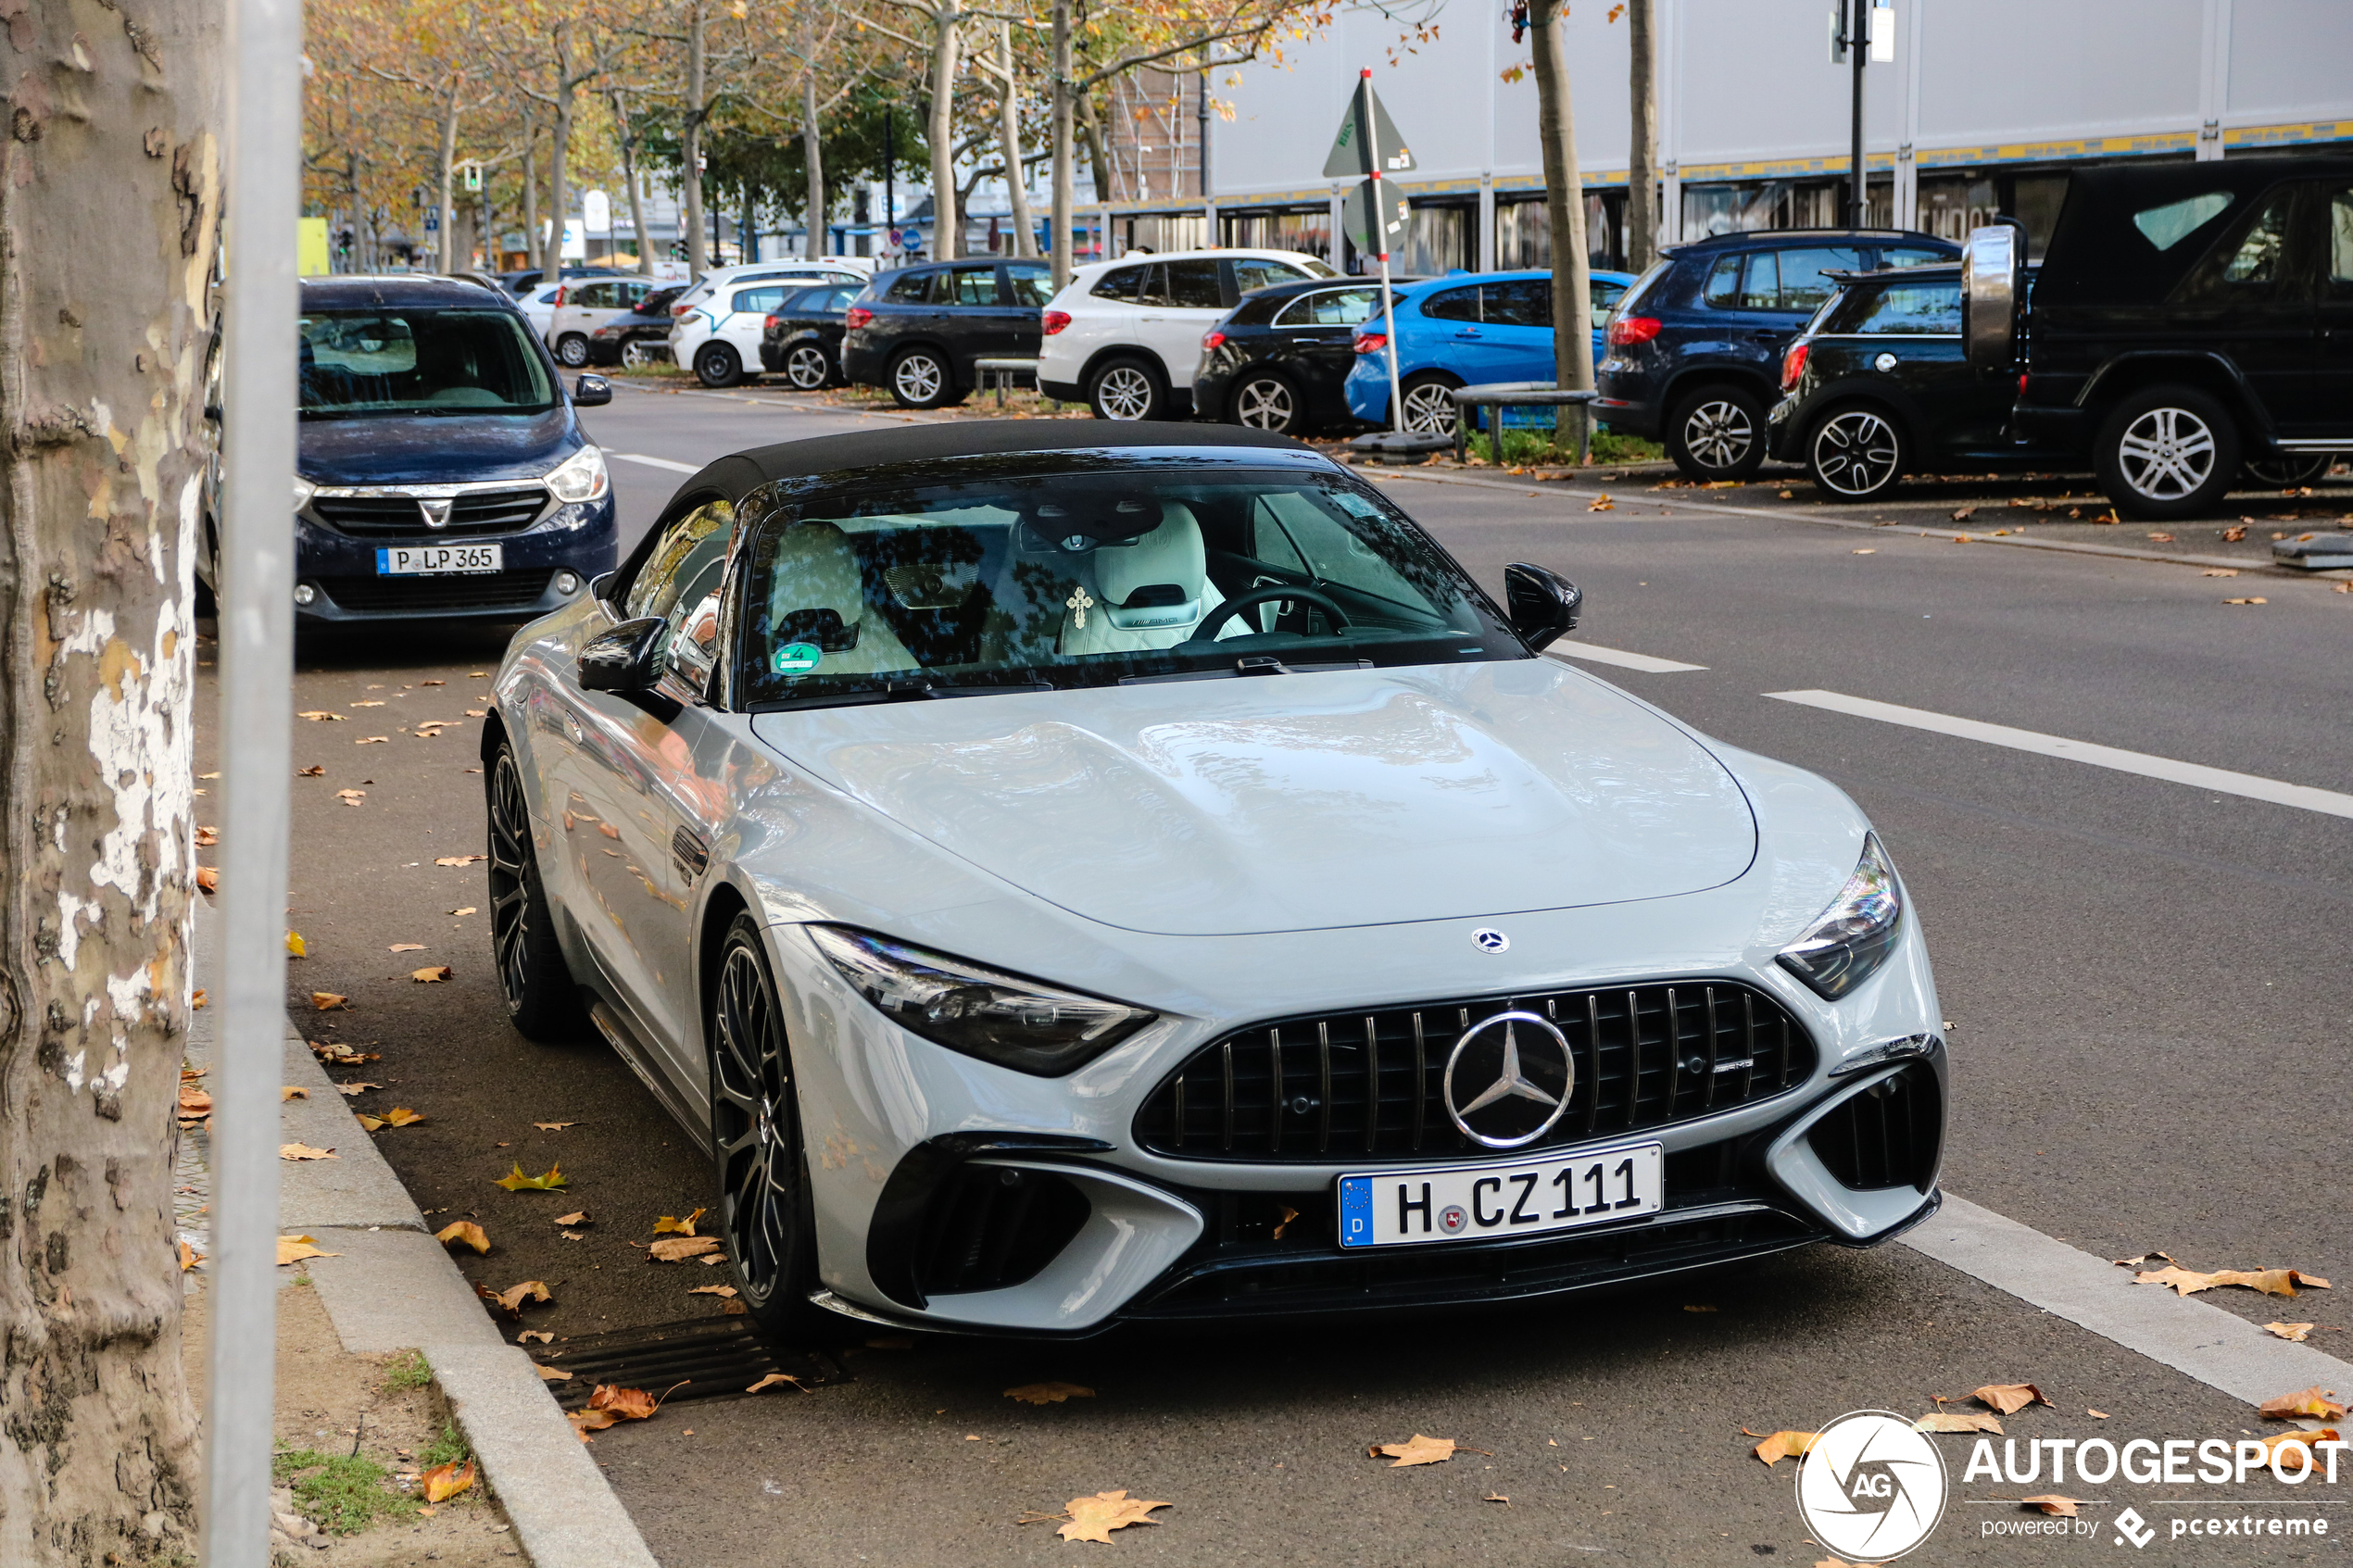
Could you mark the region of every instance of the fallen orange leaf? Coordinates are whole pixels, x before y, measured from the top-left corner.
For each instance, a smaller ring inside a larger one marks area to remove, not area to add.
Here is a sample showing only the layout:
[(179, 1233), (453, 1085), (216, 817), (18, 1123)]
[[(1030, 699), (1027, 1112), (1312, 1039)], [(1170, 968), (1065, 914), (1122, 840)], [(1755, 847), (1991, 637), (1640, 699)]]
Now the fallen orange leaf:
[(285, 934), (285, 942), (287, 953), (292, 958), (298, 959), (307, 958), (307, 944), (301, 935), (289, 929)]
[[(1764, 1436), (1753, 1450), (1755, 1456), (1770, 1467), (1783, 1457), (1801, 1457), (1810, 1450), (1817, 1438), (1816, 1433), (1793, 1430), (1780, 1430)], [(1744, 1436), (1761, 1436), (1743, 1429)]]
[(587, 1211), (582, 1210), (556, 1218), (553, 1223), (561, 1226), (571, 1226), (593, 1223)]
[(732, 1298), (739, 1293), (734, 1286), (722, 1285), (691, 1287), (687, 1294), (705, 1294), (725, 1298)]
[(2079, 1500), (2057, 1495), (2040, 1495), (2021, 1499), (2023, 1506), (2039, 1508), (2044, 1514), (2066, 1517), (2077, 1517)]
[(646, 1390), (608, 1385), (599, 1385), (593, 1390), (588, 1408), (610, 1411), (617, 1419), (648, 1420), (657, 1412), (661, 1401)]
[(315, 1238), (308, 1236), (280, 1236), (277, 1242), (277, 1266), (283, 1266), (315, 1257), (336, 1257), (342, 1254), (321, 1251), (315, 1245)]
[(194, 841), (197, 847), (212, 847), (218, 844), (218, 830), (214, 826), (199, 824), (195, 827), (194, 833)]
[(565, 1187), (566, 1182), (560, 1172), (560, 1166), (551, 1166), (549, 1171), (539, 1176), (525, 1176), (520, 1164), (516, 1161), (510, 1175), (497, 1179), (493, 1183), (512, 1193), (526, 1189), (544, 1191), (560, 1190)]
[(532, 1124), (538, 1130), (557, 1131), (563, 1130), (579, 1123), (575, 1122), (536, 1122)]
[(282, 1160), (291, 1161), (316, 1160), (337, 1158), (333, 1149), (315, 1148), (297, 1142), (282, 1145), (280, 1152)]
[(547, 1303), (552, 1299), (544, 1282), (532, 1280), (521, 1283), (503, 1292), (492, 1290), (485, 1285), (477, 1285), (477, 1293), (484, 1298), (497, 1303), (511, 1316), (519, 1318), (524, 1302)]
[(321, 1011), (350, 1009), (347, 996), (325, 991), (314, 991), (310, 994), (314, 1010)]
[(447, 1245), (461, 1244), (470, 1247), (479, 1254), (487, 1254), (491, 1244), (484, 1231), (477, 1223), (471, 1221), (460, 1221), (453, 1223), (435, 1234), (435, 1239)]
[(419, 1477), (427, 1503), (438, 1504), (471, 1488), (475, 1481), (475, 1467), (472, 1459), (461, 1463), (452, 1461), (425, 1470)]
[(309, 1091), (305, 1087), (297, 1085), (286, 1085), (282, 1087), (282, 1103), (298, 1098), (308, 1100)]
[(390, 946), (388, 950), (396, 953), (409, 951), (424, 950), (425, 945), (417, 943), (396, 943)]
[(1943, 1413), (1939, 1412), (1923, 1416), (1914, 1423), (1914, 1430), (1936, 1433), (1955, 1433), (1987, 1432), (2004, 1436), (2004, 1428), (1994, 1415), (1970, 1412)]
[(698, 1207), (682, 1220), (666, 1215), (660, 1217), (653, 1227), (653, 1233), (658, 1236), (667, 1233), (674, 1233), (681, 1236), (691, 1237), (696, 1236), (696, 1223), (706, 1210)]
[(335, 1085), (341, 1093), (346, 1097), (355, 1097), (371, 1089), (384, 1086), (379, 1084), (369, 1082), (341, 1083)]
[(2285, 1445), (2305, 1446), (2307, 1466), (2317, 1461), (2318, 1456), (2313, 1450), (2313, 1445), (2340, 1441), (2338, 1429), (2324, 1427), (2315, 1430), (2298, 1430), (2281, 1433), (2259, 1440), (2266, 1451), (2266, 1464), (2270, 1463)]
[(2165, 1269), (2135, 1273), (2135, 1283), (2171, 1286), (2183, 1297), (2219, 1286), (2240, 1286), (2265, 1293), (2295, 1298), (2298, 1287), (2329, 1288), (2329, 1281), (2290, 1268), (2246, 1271), (2224, 1270), (2203, 1273), (2172, 1265)]
[(2263, 1402), (2259, 1408), (2261, 1414), (2268, 1418), (2284, 1420), (2309, 1417), (2326, 1420), (2341, 1417), (2347, 1413), (2347, 1406), (2334, 1396), (2334, 1392), (2314, 1386), (2304, 1390), (2273, 1398)]
[(1130, 1499), (1124, 1488), (1072, 1499), (1066, 1508), (1071, 1519), (1056, 1532), (1062, 1538), (1072, 1541), (1084, 1540), (1111, 1544), (1110, 1532), (1134, 1524), (1160, 1523), (1147, 1517), (1152, 1510), (1174, 1505), (1167, 1502)]
[(746, 1389), (747, 1393), (756, 1393), (779, 1385), (790, 1385), (805, 1392), (811, 1392), (797, 1376), (781, 1373), (769, 1373)]
[(445, 982), (452, 978), (452, 971), (449, 965), (422, 967), (410, 972), (413, 983), (427, 984)]
[(590, 1433), (608, 1428), (617, 1424), (618, 1418), (609, 1411), (598, 1409), (585, 1409), (568, 1412), (566, 1417), (584, 1443), (593, 1442)]
[(1974, 1390), (1971, 1397), (1987, 1405), (2000, 1414), (2008, 1415), (2032, 1404), (2040, 1403), (2047, 1406), (2053, 1403), (2032, 1384), (2001, 1386), (1986, 1386)]
[(403, 1107), (395, 1107), (384, 1114), (383, 1119), (387, 1124), (397, 1127), (421, 1123), (425, 1118), (412, 1110)]
[(1374, 1446), (1368, 1449), (1368, 1457), (1390, 1457), (1393, 1461), (1390, 1469), (1444, 1461), (1452, 1458), (1457, 1446), (1453, 1439), (1429, 1437), (1416, 1433), (1407, 1443)]
[(649, 1247), (649, 1261), (674, 1262), (717, 1252), (720, 1244), (716, 1238), (705, 1236), (688, 1237), (674, 1236), (651, 1243)]
[(543, 1344), (551, 1343), (554, 1335), (549, 1331), (536, 1331), (526, 1330), (517, 1333), (517, 1343), (537, 1342)]
[(181, 1272), (185, 1273), (203, 1261), (203, 1255), (198, 1253), (186, 1242), (182, 1240), (176, 1243), (176, 1250)]
[(2310, 1323), (2292, 1323), (2274, 1322), (2263, 1325), (2267, 1331), (2284, 1339), (2299, 1343), (2305, 1342), (2316, 1325)]
[[(218, 893), (219, 872), (217, 869), (209, 866), (196, 868), (194, 874), (195, 883), (200, 890), (208, 894)], [(204, 995), (200, 990), (198, 996)]]
[(434, 865), (444, 867), (460, 867), (484, 860), (488, 857), (481, 854), (436, 858)]
[(1019, 1401), (1038, 1406), (1066, 1401), (1073, 1398), (1095, 1398), (1095, 1392), (1092, 1388), (1065, 1382), (1057, 1381), (1026, 1385), (1004, 1390), (1005, 1396)]
[(575, 1374), (571, 1372), (534, 1363), (535, 1369), (545, 1382), (558, 1382), (573, 1380)]

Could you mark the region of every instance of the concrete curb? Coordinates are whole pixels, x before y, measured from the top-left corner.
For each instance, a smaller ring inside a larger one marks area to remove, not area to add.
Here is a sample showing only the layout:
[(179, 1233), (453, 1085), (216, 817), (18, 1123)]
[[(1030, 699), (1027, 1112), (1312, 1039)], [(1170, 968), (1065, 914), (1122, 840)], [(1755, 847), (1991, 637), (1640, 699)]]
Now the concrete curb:
[[(336, 1149), (335, 1160), (282, 1162), (280, 1232), (309, 1235), (331, 1256), (308, 1260), (306, 1269), (346, 1350), (376, 1355), (412, 1348), (422, 1351), (532, 1568), (658, 1568), (641, 1535), (521, 1348), (506, 1343), (444, 1247), (433, 1239), (420, 1211), (298, 1032), (290, 1025), (284, 1039), (284, 1084), (308, 1089), (308, 1098), (283, 1102), (283, 1140)], [(197, 973), (208, 974), (209, 910), (200, 909), (196, 924)], [(190, 1031), (191, 1059), (209, 1055), (210, 1030)]]

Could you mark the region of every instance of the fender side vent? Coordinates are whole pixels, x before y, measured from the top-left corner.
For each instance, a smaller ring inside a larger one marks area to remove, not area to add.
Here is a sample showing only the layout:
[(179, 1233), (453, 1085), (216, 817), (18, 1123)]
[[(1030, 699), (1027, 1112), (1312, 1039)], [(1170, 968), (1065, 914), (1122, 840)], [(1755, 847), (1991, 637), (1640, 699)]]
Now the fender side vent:
[(1025, 1283), (1043, 1270), (1076, 1235), (1090, 1212), (1090, 1204), (1074, 1183), (1053, 1173), (979, 1163), (963, 1165), (937, 1189), (927, 1210), (918, 1242), (915, 1282), (927, 1297), (998, 1289)]
[(1933, 1068), (1919, 1062), (1856, 1095), (1828, 1112), (1807, 1134), (1808, 1143), (1830, 1173), (1841, 1185), (1856, 1191), (1889, 1190), (1910, 1185), (1925, 1193), (1937, 1167), (1943, 1124), (1941, 1097)]

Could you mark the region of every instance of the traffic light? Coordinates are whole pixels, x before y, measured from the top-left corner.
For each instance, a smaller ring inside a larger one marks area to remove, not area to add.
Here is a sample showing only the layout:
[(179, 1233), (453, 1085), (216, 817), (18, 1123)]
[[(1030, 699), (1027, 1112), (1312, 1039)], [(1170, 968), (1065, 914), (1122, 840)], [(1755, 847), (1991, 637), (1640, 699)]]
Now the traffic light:
[(471, 194), (480, 193), (483, 189), (483, 170), (480, 163), (469, 162), (463, 166), (464, 171), (463, 187), (465, 191)]
[(670, 248), (671, 259), (683, 261), (688, 259), (689, 250), (687, 243), (682, 239), (673, 243)]
[(337, 247), (340, 254), (349, 256), (356, 245), (356, 234), (354, 230), (346, 228), (339, 232), (336, 238)]

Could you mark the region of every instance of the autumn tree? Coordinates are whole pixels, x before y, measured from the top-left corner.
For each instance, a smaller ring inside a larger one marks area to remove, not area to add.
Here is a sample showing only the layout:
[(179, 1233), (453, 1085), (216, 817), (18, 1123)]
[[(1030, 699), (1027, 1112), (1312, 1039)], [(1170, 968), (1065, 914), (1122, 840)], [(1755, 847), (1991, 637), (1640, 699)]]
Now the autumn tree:
[[(1583, 197), (1575, 142), (1573, 101), (1562, 24), (1565, 0), (1530, 0), (1531, 67), (1539, 94), (1539, 135), (1552, 245), (1555, 383), (1562, 389), (1592, 390), (1595, 384), (1591, 336), (1590, 271)], [(1560, 428), (1581, 428), (1585, 410), (1564, 407), (1559, 413)]]
[(220, 195), (222, 44), (219, 6), (161, 2), (131, 7), (19, 0), (10, 10), (12, 127), (0, 173), (0, 416), (6, 433), (0, 533), (0, 1289), (8, 1330), (0, 1420), (0, 1562), (81, 1567), (188, 1560), (199, 1485), (195, 1420), (182, 1370), (181, 1298), (170, 1210), (178, 1071), (188, 1018), (192, 872), (193, 583), (208, 441), (204, 412)]
[(1661, 225), (1658, 199), (1658, 118), (1655, 87), (1655, 0), (1626, 0), (1626, 16), (1629, 23), (1630, 132), (1628, 203), (1626, 207), (1627, 265), (1639, 274), (1658, 259), (1657, 239)]

